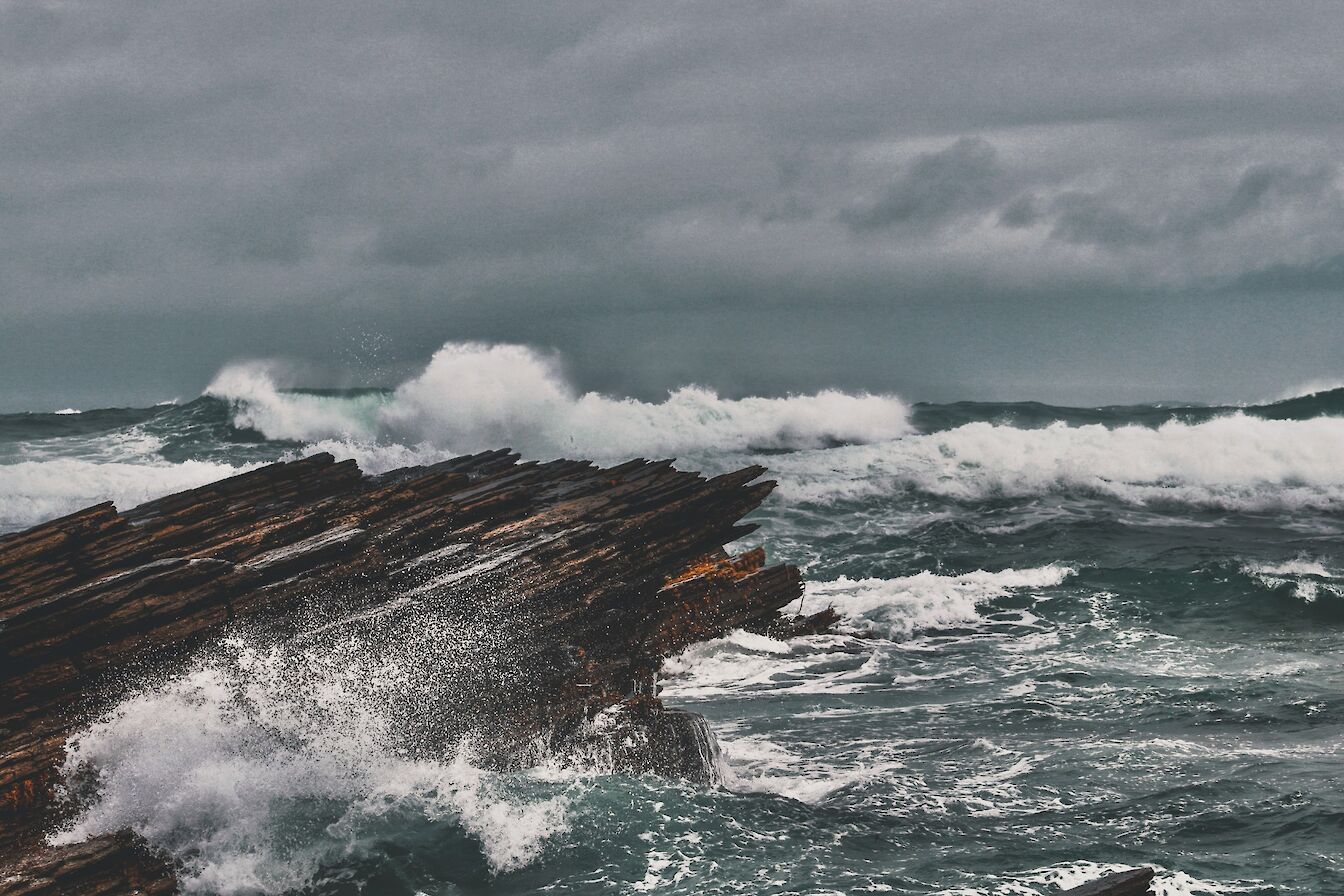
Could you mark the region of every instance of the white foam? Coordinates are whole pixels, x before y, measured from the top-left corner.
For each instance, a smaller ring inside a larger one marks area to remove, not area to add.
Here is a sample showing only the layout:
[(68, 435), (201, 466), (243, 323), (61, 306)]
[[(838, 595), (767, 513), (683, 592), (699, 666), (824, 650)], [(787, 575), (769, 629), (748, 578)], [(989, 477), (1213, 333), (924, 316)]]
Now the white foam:
[(956, 575), (941, 575), (926, 571), (906, 577), (851, 580), (845, 577), (831, 582), (808, 582), (805, 587), (808, 600), (814, 610), (818, 604), (830, 604), (841, 614), (844, 626), (858, 632), (877, 632), (889, 638), (904, 638), (917, 631), (975, 622), (980, 619), (979, 610), (984, 604), (1017, 590), (1055, 587), (1076, 572), (1070, 567), (1053, 564), (1037, 568), (1009, 569), (995, 572), (977, 571)]
[(1048, 494), (1101, 495), (1134, 504), (1170, 502), (1230, 510), (1318, 509), (1336, 510), (1344, 507), (1344, 418), (1322, 417), (1306, 420), (1266, 420), (1237, 413), (1193, 425), (1172, 420), (1157, 428), (1126, 426), (1110, 429), (1100, 425), (1070, 426), (1061, 422), (1036, 430), (977, 422), (939, 433), (910, 436), (880, 443), (776, 456), (769, 463), (781, 482), (780, 494), (788, 501), (824, 503), (894, 494), (910, 489), (958, 500), (975, 501), (998, 497), (1027, 497)]
[(72, 458), (53, 458), (47, 460), (0, 464), (0, 531), (24, 528), (102, 501), (111, 500), (124, 509), (167, 494), (199, 486), (243, 471), (248, 468), (201, 461), (144, 463), (104, 462)]
[(71, 407), (58, 410), (51, 412), (56, 415), (77, 415), (82, 413), (81, 410)]
[(1243, 566), (1243, 571), (1266, 588), (1273, 590), (1290, 584), (1295, 596), (1308, 603), (1316, 601), (1322, 592), (1344, 598), (1344, 578), (1328, 569), (1319, 561), (1300, 558), (1282, 563), (1251, 563)]
[(237, 427), (257, 430), (272, 439), (304, 441), (325, 438), (344, 440), (370, 440), (376, 432), (376, 413), (387, 398), (377, 393), (349, 396), (328, 396), (281, 391), (286, 378), (282, 368), (270, 362), (251, 361), (232, 364), (220, 371), (207, 388), (206, 394), (231, 401), (234, 409), (234, 422)]
[(841, 442), (868, 442), (894, 438), (910, 431), (906, 403), (891, 395), (849, 394), (834, 390), (779, 398), (726, 399), (705, 388), (687, 385), (657, 403), (576, 391), (564, 377), (555, 358), (518, 344), (449, 343), (438, 351), (419, 375), (401, 384), (390, 396), (327, 397), (284, 392), (275, 367), (256, 363), (232, 365), (219, 373), (207, 393), (233, 402), (236, 425), (256, 429), (271, 438), (320, 441), (393, 443), (452, 454), (509, 446), (530, 457), (547, 458), (565, 455), (604, 457), (641, 455), (668, 456), (696, 452), (739, 452), (754, 448), (806, 448)]
[(825, 761), (810, 760), (763, 736), (728, 737), (719, 736), (724, 766), (721, 774), (725, 786), (734, 791), (771, 793), (809, 804), (817, 804), (844, 789), (889, 775), (900, 766), (899, 761), (891, 759), (846, 762), (830, 755)]
[(404, 445), (396, 443), (381, 443), (349, 439), (324, 439), (307, 443), (300, 449), (286, 454), (282, 460), (295, 460), (319, 451), (331, 453), (337, 460), (354, 460), (362, 471), (371, 475), (409, 466), (432, 464), (458, 456), (460, 452), (426, 444), (416, 445)]
[(986, 622), (979, 609), (990, 601), (1018, 590), (1058, 586), (1075, 572), (1072, 568), (1054, 564), (1036, 568), (944, 575), (925, 572), (909, 577), (807, 583), (805, 604), (810, 611), (829, 604), (841, 614), (840, 633), (799, 638), (786, 642), (743, 631), (694, 645), (663, 662), (662, 694), (672, 701), (720, 696), (771, 692), (846, 694), (881, 688), (927, 686), (927, 678), (892, 672), (887, 656), (888, 643), (870, 641), (871, 636), (901, 640), (921, 631)]
[(464, 747), (440, 762), (411, 757), (399, 744), (383, 696), (418, 686), (394, 655), (360, 661), (362, 645), (306, 650), (255, 647), (243, 638), (229, 638), (220, 647), (220, 654), (186, 673), (133, 696), (70, 741), (64, 771), (72, 787), (95, 774), (96, 794), (51, 841), (66, 844), (128, 827), (181, 863), (180, 878), (187, 892), (276, 894), (304, 887), (325, 864), (358, 850), (385, 816), (419, 815), (430, 822), (446, 818), (477, 840), (490, 869), (500, 873), (534, 862), (550, 838), (566, 829), (567, 796), (563, 793), (535, 800), (509, 793), (501, 778), (474, 767)]

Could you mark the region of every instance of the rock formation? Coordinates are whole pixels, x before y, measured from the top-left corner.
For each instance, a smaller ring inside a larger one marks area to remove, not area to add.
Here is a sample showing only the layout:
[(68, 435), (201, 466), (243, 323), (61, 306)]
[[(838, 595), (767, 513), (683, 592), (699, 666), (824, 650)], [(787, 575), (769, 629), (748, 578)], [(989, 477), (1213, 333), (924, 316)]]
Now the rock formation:
[[(758, 466), (710, 479), (642, 459), (605, 469), (583, 462), (520, 463), (515, 454), (496, 451), (370, 477), (326, 454), (266, 467), (122, 512), (106, 503), (0, 539), (0, 796), (0, 893), (171, 892), (171, 871), (121, 834), (59, 849), (43, 846), (42, 834), (58, 820), (55, 786), (67, 736), (141, 678), (232, 627), (247, 624), (299, 636), (409, 609), (451, 616), (492, 631), (491, 654), (502, 659), (463, 664), (473, 680), (458, 683), (459, 706), (443, 705), (425, 735), (447, 740), (470, 733), (494, 746), (501, 766), (528, 760), (510, 751), (543, 737), (558, 749), (606, 747), (617, 769), (712, 778), (715, 747), (702, 719), (661, 707), (653, 679), (663, 657), (741, 626), (784, 633), (824, 627), (834, 616), (786, 619), (779, 612), (802, 594), (801, 578), (794, 566), (767, 566), (760, 548), (732, 558), (722, 548), (756, 528), (739, 521), (773, 489)], [(589, 723), (601, 712), (614, 723), (601, 730)]]

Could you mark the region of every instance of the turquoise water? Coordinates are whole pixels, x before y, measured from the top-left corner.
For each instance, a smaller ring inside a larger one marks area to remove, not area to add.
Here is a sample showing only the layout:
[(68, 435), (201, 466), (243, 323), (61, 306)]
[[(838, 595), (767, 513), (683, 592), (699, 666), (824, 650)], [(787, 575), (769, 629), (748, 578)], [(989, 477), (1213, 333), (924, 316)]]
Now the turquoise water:
[(906, 404), (893, 397), (823, 395), (758, 405), (697, 392), (652, 405), (564, 392), (470, 420), (458, 401), (449, 427), (435, 417), (422, 389), (305, 394), (235, 377), (234, 386), (179, 406), (0, 416), (0, 525), (11, 530), (105, 497), (127, 504), (320, 447), (378, 469), (519, 440), (533, 457), (607, 449), (612, 457), (676, 452), (686, 467), (717, 470), (759, 460), (781, 485), (756, 518), (771, 558), (801, 564), (809, 583), (804, 609), (833, 605), (843, 616), (837, 632), (783, 643), (742, 632), (667, 661), (662, 697), (709, 717), (723, 746), (722, 785), (702, 788), (649, 778), (624, 778), (561, 756), (526, 776), (484, 773), (465, 754), (435, 757), (390, 749), (376, 707), (358, 704), (331, 665), (304, 665), (322, 701), (355, 719), (339, 740), (324, 737), (275, 683), (294, 673), (294, 658), (259, 654), (243, 640), (220, 645), (184, 674), (141, 691), (84, 734), (74, 752), (103, 770), (99, 794), (65, 838), (130, 824), (184, 863), (190, 890), (221, 893), (851, 893), (1036, 894), (1124, 865), (1158, 864), (1163, 894), (1332, 894), (1344, 891), (1344, 794), (1339, 787), (1344, 713), (1344, 391), (1244, 407), (1153, 405), (1074, 410), (1035, 403)]

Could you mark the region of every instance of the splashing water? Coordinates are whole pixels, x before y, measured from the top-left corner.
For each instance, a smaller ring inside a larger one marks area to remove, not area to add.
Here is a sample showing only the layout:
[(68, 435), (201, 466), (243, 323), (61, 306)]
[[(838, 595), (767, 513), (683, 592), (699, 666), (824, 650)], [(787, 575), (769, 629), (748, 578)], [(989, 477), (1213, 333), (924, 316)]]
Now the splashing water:
[[(325, 868), (369, 850), (388, 824), (445, 830), (476, 845), (489, 873), (507, 872), (534, 862), (551, 838), (567, 830), (568, 792), (544, 795), (538, 782), (486, 772), (472, 763), (470, 745), (464, 742), (437, 759), (403, 739), (407, 732), (394, 704), (425, 684), (420, 664), (397, 661), (432, 644), (406, 640), (392, 654), (369, 655), (374, 646), (358, 640), (319, 648), (264, 647), (234, 635), (190, 670), (130, 697), (71, 741), (64, 772), (84, 808), (51, 841), (65, 844), (129, 827), (177, 859), (186, 891), (213, 893), (283, 893), (311, 884)], [(466, 876), (472, 875), (470, 850), (463, 850)]]
[(392, 441), (462, 454), (507, 445), (531, 457), (578, 456), (674, 455), (687, 452), (812, 447), (838, 442), (892, 439), (909, 431), (907, 406), (893, 396), (851, 395), (835, 391), (784, 398), (723, 399), (707, 388), (687, 387), (673, 391), (664, 402), (656, 404), (592, 393), (578, 394), (563, 378), (555, 360), (521, 345), (449, 344), (437, 352), (424, 371), (386, 395), (348, 399), (280, 392), (273, 371), (263, 365), (233, 366), (220, 373), (206, 392), (232, 402), (237, 424), (260, 431), (270, 438), (300, 440)]

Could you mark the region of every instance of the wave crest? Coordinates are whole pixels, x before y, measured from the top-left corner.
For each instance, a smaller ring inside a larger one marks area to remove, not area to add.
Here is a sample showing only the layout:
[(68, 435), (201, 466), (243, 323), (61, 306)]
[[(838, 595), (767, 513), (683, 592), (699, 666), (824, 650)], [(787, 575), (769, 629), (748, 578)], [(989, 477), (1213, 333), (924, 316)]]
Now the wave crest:
[(232, 402), (236, 426), (257, 430), (269, 438), (305, 441), (340, 440), (417, 445), (447, 453), (464, 453), (507, 445), (538, 459), (566, 455), (601, 457), (812, 448), (842, 443), (866, 443), (896, 438), (911, 432), (908, 405), (892, 395), (850, 394), (835, 390), (777, 398), (753, 397), (727, 400), (708, 388), (688, 386), (672, 391), (664, 401), (656, 403), (575, 390), (563, 376), (557, 358), (520, 344), (449, 343), (437, 351), (423, 371), (388, 394), (339, 397), (283, 391), (273, 366), (253, 362), (224, 368), (206, 392)]
[(1107, 497), (1131, 504), (1179, 504), (1238, 511), (1289, 509), (1334, 510), (1344, 506), (1344, 417), (1321, 417), (1305, 420), (1269, 420), (1237, 413), (1194, 424), (1172, 421), (1157, 427), (1053, 424), (1036, 430), (979, 422), (932, 434), (912, 436), (875, 445), (851, 446), (824, 452), (805, 452), (773, 458), (770, 465), (781, 481), (781, 495), (794, 502), (821, 503), (868, 498), (911, 490), (964, 502), (1058, 494)]

